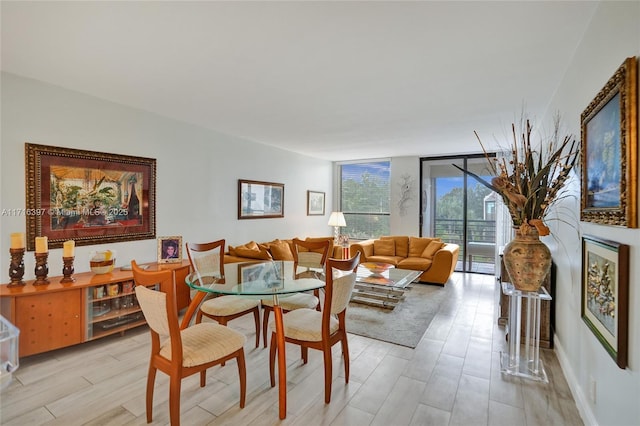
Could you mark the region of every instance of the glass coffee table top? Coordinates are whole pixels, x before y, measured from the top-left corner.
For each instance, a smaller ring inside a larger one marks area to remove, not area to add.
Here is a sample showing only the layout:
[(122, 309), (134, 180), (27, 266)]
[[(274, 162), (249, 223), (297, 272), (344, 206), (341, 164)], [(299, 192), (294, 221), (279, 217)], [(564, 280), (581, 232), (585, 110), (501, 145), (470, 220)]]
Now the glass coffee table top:
[(373, 273), (368, 269), (360, 265), (357, 270), (357, 276), (351, 300), (353, 302), (365, 304), (390, 309), (394, 309), (397, 304), (404, 300), (404, 296), (405, 288), (413, 281), (421, 275), (421, 271), (408, 270), (399, 268), (392, 268), (380, 273)]
[(421, 273), (421, 271), (408, 270), (392, 267), (381, 273), (373, 273), (368, 269), (361, 265), (357, 268), (357, 275), (356, 282), (398, 288), (404, 288), (417, 278)]

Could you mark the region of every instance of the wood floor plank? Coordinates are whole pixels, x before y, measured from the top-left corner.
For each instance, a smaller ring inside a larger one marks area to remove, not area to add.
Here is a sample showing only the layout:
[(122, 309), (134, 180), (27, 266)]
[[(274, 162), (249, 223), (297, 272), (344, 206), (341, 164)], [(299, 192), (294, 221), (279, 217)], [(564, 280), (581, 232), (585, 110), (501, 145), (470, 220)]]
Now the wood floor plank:
[(399, 377), (406, 366), (407, 360), (386, 356), (360, 388), (351, 400), (349, 405), (363, 410), (372, 414), (376, 414), (378, 410), (390, 393)]
[(490, 380), (462, 374), (459, 383), (449, 425), (475, 425), (479, 426), (488, 424), (488, 413), (489, 391)]
[(443, 410), (426, 405), (419, 404), (415, 411), (410, 423), (410, 426), (439, 425), (448, 425), (451, 413), (449, 411)]
[(372, 426), (403, 425), (409, 425), (424, 389), (426, 385), (426, 382), (413, 379), (403, 376), (401, 376), (380, 408), (371, 424)]

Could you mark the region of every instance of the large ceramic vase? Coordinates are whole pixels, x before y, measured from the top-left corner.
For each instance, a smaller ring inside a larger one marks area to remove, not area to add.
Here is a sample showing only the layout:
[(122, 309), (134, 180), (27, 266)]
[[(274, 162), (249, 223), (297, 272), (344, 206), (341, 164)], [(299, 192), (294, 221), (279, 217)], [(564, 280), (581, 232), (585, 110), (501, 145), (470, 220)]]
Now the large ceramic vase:
[(549, 249), (539, 238), (539, 234), (535, 227), (526, 227), (516, 230), (516, 237), (504, 247), (503, 254), (503, 260), (511, 282), (515, 289), (528, 292), (536, 292), (544, 283), (546, 278), (550, 271), (552, 263), (552, 257)]

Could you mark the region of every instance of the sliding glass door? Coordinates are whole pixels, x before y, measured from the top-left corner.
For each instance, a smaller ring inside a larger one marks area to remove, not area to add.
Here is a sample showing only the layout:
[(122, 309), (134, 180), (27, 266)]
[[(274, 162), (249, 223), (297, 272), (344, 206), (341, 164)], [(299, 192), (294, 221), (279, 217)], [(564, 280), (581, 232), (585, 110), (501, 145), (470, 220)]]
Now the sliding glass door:
[(477, 174), (486, 180), (490, 180), (486, 168), (486, 158), (482, 155), (470, 155), (432, 158), (422, 158), (421, 163), (421, 235), (441, 237), (443, 241), (458, 244), (460, 248), (459, 260), (455, 270), (460, 271), (494, 274), (496, 235), (496, 197), (495, 193), (472, 177), (466, 175), (458, 169), (454, 165)]

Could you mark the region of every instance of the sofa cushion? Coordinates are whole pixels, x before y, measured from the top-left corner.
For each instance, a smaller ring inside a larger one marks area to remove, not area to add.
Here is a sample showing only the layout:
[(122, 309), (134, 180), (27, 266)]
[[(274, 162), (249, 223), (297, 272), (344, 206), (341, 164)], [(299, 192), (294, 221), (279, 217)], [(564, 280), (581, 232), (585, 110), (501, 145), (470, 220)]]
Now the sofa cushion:
[(397, 266), (400, 261), (404, 259), (403, 257), (395, 256), (386, 256), (374, 255), (372, 256), (368, 256), (367, 258), (367, 262), (378, 262), (391, 264), (395, 266)]
[(445, 244), (441, 241), (437, 240), (434, 240), (430, 242), (429, 243), (420, 256), (424, 258), (432, 259), (436, 252), (441, 249), (444, 245)]
[[(329, 248), (329, 256), (331, 256), (333, 252), (333, 247), (334, 237), (308, 237), (304, 240), (310, 242), (320, 242), (327, 241), (327, 240), (331, 242), (331, 244)], [(315, 250), (310, 250), (319, 253), (323, 253), (323, 249), (313, 249)], [(309, 251), (309, 250), (299, 247), (300, 251)]]
[(235, 252), (237, 256), (249, 258), (253, 259), (268, 260), (272, 260), (272, 257), (268, 251), (264, 248), (250, 249), (242, 247), (236, 247)]
[(374, 240), (374, 255), (395, 256), (395, 241), (391, 239), (387, 239), (383, 240)]
[(419, 257), (409, 257), (401, 260), (397, 265), (398, 268), (405, 269), (424, 271), (428, 270), (432, 264), (432, 260), (427, 258)]
[(409, 237), (409, 252), (407, 257), (421, 257), (424, 250), (434, 238)]
[(382, 240), (386, 240), (390, 239), (395, 241), (395, 255), (402, 257), (408, 257), (409, 237), (407, 236), (381, 236), (380, 239)]
[(237, 248), (244, 248), (252, 250), (258, 250), (258, 245), (255, 241), (251, 241), (243, 245), (235, 246), (229, 246), (228, 249), (229, 254), (233, 256), (239, 256), (236, 251)]
[(274, 260), (280, 260), (293, 261), (294, 257), (290, 246), (286, 241), (276, 240), (269, 243), (268, 246), (270, 252)]

